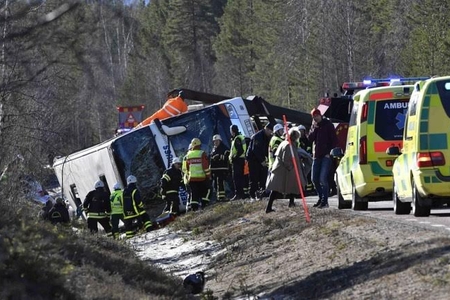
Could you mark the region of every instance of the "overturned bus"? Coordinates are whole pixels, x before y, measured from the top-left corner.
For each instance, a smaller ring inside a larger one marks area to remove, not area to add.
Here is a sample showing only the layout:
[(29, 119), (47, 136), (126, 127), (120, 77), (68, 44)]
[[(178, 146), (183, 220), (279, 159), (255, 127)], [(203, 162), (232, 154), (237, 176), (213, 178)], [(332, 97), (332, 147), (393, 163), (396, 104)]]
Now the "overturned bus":
[(310, 114), (272, 105), (260, 97), (256, 96), (251, 96), (245, 99), (239, 97), (231, 98), (183, 89), (186, 99), (204, 102), (206, 107), (160, 121), (157, 119), (148, 125), (67, 156), (55, 159), (53, 167), (61, 187), (61, 192), (73, 207), (79, 207), (88, 192), (94, 188), (94, 182), (101, 179), (110, 192), (117, 181), (123, 188), (126, 184), (126, 178), (131, 174), (137, 177), (137, 183), (145, 201), (149, 201), (158, 196), (160, 178), (164, 170), (169, 167), (174, 157), (183, 157), (187, 152), (190, 141), (196, 137), (202, 141), (202, 150), (209, 154), (213, 148), (212, 136), (220, 133), (226, 146), (230, 146), (230, 134), (229, 129), (231, 125), (237, 125), (242, 134), (249, 137), (264, 126), (264, 122), (281, 119), (284, 114), (289, 122), (310, 126), (311, 122)]

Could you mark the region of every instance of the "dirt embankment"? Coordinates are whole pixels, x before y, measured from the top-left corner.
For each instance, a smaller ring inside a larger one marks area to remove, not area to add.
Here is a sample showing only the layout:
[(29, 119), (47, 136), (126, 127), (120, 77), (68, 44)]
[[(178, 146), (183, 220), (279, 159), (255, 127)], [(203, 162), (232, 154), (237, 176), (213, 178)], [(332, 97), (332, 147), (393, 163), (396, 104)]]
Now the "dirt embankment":
[[(198, 241), (217, 241), (221, 246), (222, 252), (215, 247), (196, 249), (192, 256), (207, 258), (209, 262), (203, 269), (207, 275), (205, 290), (218, 299), (448, 299), (450, 292), (450, 239), (447, 232), (427, 229), (413, 224), (406, 224), (362, 216), (356, 216), (348, 211), (309, 208), (312, 222), (307, 224), (301, 207), (288, 208), (286, 203), (279, 200), (276, 213), (264, 214), (264, 202), (250, 203), (226, 203), (195, 214), (188, 214), (175, 222), (170, 230), (189, 230), (191, 239)], [(174, 270), (178, 264), (176, 260), (165, 266)], [(149, 261), (164, 263), (156, 257)], [(176, 247), (184, 247), (182, 242)]]

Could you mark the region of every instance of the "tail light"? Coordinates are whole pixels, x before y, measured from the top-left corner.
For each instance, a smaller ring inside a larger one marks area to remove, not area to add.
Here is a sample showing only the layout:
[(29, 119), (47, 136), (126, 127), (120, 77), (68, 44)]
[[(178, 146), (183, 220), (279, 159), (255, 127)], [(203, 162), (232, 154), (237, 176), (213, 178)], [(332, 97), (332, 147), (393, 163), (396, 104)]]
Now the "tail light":
[(367, 137), (365, 136), (361, 138), (360, 137), (359, 150), (359, 164), (367, 164)]
[(361, 123), (362, 123), (366, 121), (367, 121), (368, 107), (368, 106), (367, 102), (363, 104), (361, 116), (361, 121), (360, 119)]
[(419, 168), (424, 167), (442, 166), (445, 165), (445, 158), (442, 152), (438, 151), (434, 152), (421, 152), (417, 154), (417, 165)]

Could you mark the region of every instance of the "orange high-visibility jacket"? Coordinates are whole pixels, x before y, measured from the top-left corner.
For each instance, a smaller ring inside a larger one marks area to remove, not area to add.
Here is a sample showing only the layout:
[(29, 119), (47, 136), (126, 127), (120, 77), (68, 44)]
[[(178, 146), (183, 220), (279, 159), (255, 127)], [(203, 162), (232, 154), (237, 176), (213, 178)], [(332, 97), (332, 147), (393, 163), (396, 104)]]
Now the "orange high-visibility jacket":
[(176, 96), (178, 97), (168, 99), (162, 108), (154, 113), (154, 114), (144, 120), (135, 127), (136, 129), (147, 125), (151, 123), (154, 119), (159, 118), (157, 119), (161, 120), (174, 116), (181, 114), (187, 111), (188, 107), (186, 103), (184, 101), (180, 96)]

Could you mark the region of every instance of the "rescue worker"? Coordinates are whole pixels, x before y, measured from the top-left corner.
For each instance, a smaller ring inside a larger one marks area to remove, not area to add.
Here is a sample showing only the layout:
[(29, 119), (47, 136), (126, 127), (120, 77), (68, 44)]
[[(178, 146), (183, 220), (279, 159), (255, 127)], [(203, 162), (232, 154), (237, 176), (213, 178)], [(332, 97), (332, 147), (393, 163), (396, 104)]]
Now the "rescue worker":
[(55, 204), (50, 210), (48, 214), (49, 219), (51, 223), (55, 225), (59, 223), (66, 224), (70, 223), (70, 218), (68, 210), (62, 198), (58, 197)]
[(210, 182), (210, 175), (209, 162), (206, 153), (200, 149), (201, 145), (200, 139), (194, 138), (191, 142), (192, 149), (186, 154), (186, 170), (188, 183), (190, 187), (191, 193), (190, 203), (192, 211), (198, 211), (200, 203), (203, 209), (209, 204)]
[(178, 95), (175, 97), (171, 96), (174, 94), (168, 94), (168, 99), (165, 103), (162, 108), (149, 117), (144, 120), (135, 127), (134, 128), (136, 129), (150, 124), (154, 119), (158, 118), (159, 120), (163, 120), (168, 118), (174, 116), (181, 114), (187, 111), (188, 107), (184, 100), (183, 91), (179, 91)]
[(303, 149), (309, 153), (313, 153), (311, 151), (311, 143), (308, 139), (308, 138), (305, 125), (300, 125), (299, 124), (298, 129), (300, 133), (299, 143), (299, 147)]
[(323, 117), (319, 109), (314, 108), (311, 113), (313, 120), (309, 135), (308, 137), (309, 141), (313, 143), (313, 161), (311, 174), (313, 183), (319, 198), (314, 207), (324, 208), (328, 207), (329, 186), (328, 182), (329, 178), (329, 173), (331, 169), (332, 159), (330, 155), (331, 150), (338, 146), (338, 141), (334, 126), (331, 121)]
[(273, 135), (270, 140), (269, 144), (268, 153), (268, 170), (270, 171), (275, 159), (275, 154), (277, 149), (279, 145), (284, 139), (283, 137), (284, 131), (283, 125), (279, 124), (275, 124), (273, 128)]
[(267, 176), (268, 174), (268, 149), (273, 130), (273, 124), (268, 123), (264, 128), (256, 133), (250, 138), (250, 142), (246, 154), (246, 159), (248, 163), (249, 170), (250, 192), (249, 190), (251, 200), (256, 200), (257, 196), (257, 192), (261, 190), (265, 190)]
[(226, 197), (225, 188), (225, 183), (227, 176), (229, 167), (228, 160), (226, 153), (230, 154), (227, 146), (225, 146), (220, 135), (217, 134), (213, 136), (213, 148), (210, 157), (211, 157), (210, 166), (211, 173), (212, 175), (213, 185), (215, 189), (217, 197), (217, 201), (225, 201)]
[(153, 225), (148, 214), (146, 212), (144, 208), (144, 204), (142, 201), (140, 192), (136, 185), (137, 181), (136, 177), (130, 174), (127, 178), (127, 186), (124, 190), (122, 196), (122, 201), (124, 222), (126, 234), (127, 239), (131, 238), (135, 235), (135, 231), (133, 229), (133, 222), (136, 221), (141, 224), (143, 224), (144, 228), (147, 232), (151, 231)]
[(232, 137), (231, 141), (231, 145), (229, 157), (229, 162), (232, 167), (232, 174), (235, 192), (234, 196), (231, 200), (245, 199), (244, 188), (245, 180), (244, 175), (245, 155), (247, 147), (244, 136), (239, 132), (237, 125), (230, 125), (230, 132)]
[(116, 183), (113, 188), (115, 190), (110, 194), (111, 215), (110, 222), (111, 220), (112, 232), (113, 238), (118, 239), (119, 235), (119, 222), (121, 219), (123, 223), (124, 221), (123, 215), (122, 198), (123, 192), (119, 183)]
[(177, 157), (175, 157), (172, 162), (171, 168), (165, 170), (161, 179), (161, 191), (162, 199), (166, 201), (166, 205), (164, 211), (169, 211), (173, 216), (177, 216), (180, 214), (179, 209), (180, 198), (179, 197), (179, 191), (181, 187), (184, 187), (183, 176), (181, 169), (181, 160)]
[(111, 229), (109, 216), (111, 212), (111, 208), (109, 198), (109, 193), (105, 191), (103, 181), (99, 180), (95, 182), (94, 187), (95, 189), (89, 192), (83, 202), (83, 209), (87, 215), (87, 219), (88, 227), (91, 233), (98, 233), (98, 222), (103, 227), (106, 233), (110, 236)]

